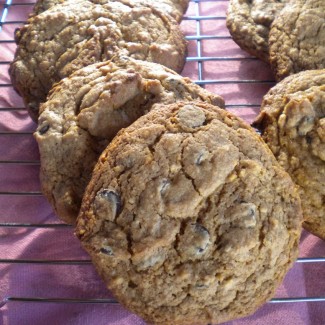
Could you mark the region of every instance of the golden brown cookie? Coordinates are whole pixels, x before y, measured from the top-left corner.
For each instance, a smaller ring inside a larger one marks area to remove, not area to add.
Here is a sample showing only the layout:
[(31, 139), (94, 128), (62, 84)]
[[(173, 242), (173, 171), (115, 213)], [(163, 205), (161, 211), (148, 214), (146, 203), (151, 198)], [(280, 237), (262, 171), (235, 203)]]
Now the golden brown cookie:
[(281, 165), (291, 176), (294, 181), (299, 185), (304, 217), (303, 227), (321, 238), (325, 239), (325, 69), (302, 72), (286, 78), (270, 90), (263, 100), (260, 114), (254, 124), (262, 131), (262, 136), (271, 149)]
[(180, 100), (200, 100), (224, 107), (224, 101), (220, 96), (212, 94), (191, 82), (188, 78), (183, 78), (172, 71), (160, 65), (141, 61), (137, 61), (127, 57), (116, 57), (111, 61), (89, 66), (76, 72), (56, 85), (51, 91), (47, 101), (41, 107), (41, 113), (39, 119), (39, 126), (35, 134), (39, 147), (41, 159), (41, 178), (42, 190), (52, 205), (58, 216), (67, 223), (74, 223), (80, 208), (80, 204), (84, 190), (90, 178), (93, 167), (102, 151), (121, 128), (128, 126), (139, 117), (151, 110), (155, 103), (173, 103)]
[(315, 69), (325, 69), (325, 0), (297, 0), (281, 11), (273, 23), (269, 35), (270, 61), (273, 70), (278, 81), (290, 75), (301, 71)]
[(18, 46), (14, 60), (10, 67), (10, 73), (13, 85), (23, 98), (31, 116), (36, 120), (38, 115), (39, 104), (45, 101), (48, 92), (54, 83), (69, 75), (73, 72), (89, 64), (109, 60), (115, 55), (127, 55), (137, 59), (145, 60), (160, 63), (176, 71), (181, 71), (185, 62), (186, 50), (186, 43), (178, 25), (172, 18), (151, 7), (140, 7), (123, 4), (119, 2), (108, 2), (101, 5), (85, 0), (66, 0), (61, 4), (51, 8), (28, 20), (28, 24), (23, 27), (16, 35)]
[(277, 14), (278, 14), (289, 0), (230, 0), (227, 15), (227, 26), (234, 40), (242, 49), (266, 62), (269, 62), (269, 49), (268, 44), (269, 30), (272, 23)]
[(250, 314), (273, 295), (274, 291), (297, 256), (302, 216), (299, 196), (296, 188), (290, 177), (279, 165), (267, 146), (251, 127), (234, 115), (206, 103), (180, 102), (170, 105), (157, 107), (118, 134), (100, 157), (84, 196), (80, 214), (77, 221), (76, 233), (108, 287), (113, 291), (120, 302), (152, 324), (195, 324), (220, 323)]

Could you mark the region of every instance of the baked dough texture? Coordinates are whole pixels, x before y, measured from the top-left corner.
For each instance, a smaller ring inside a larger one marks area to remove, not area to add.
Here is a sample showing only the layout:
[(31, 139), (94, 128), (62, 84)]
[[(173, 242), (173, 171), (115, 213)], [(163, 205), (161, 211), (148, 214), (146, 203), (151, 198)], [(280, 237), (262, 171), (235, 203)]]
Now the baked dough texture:
[(56, 5), (61, 4), (66, 0), (37, 0), (33, 8), (33, 12), (32, 10), (31, 16), (34, 16), (39, 14), (55, 6)]
[(102, 4), (97, 4), (93, 1), (81, 0), (66, 0), (61, 4), (51, 8), (36, 16), (29, 19), (27, 24), (16, 33), (16, 40), (18, 45), (14, 60), (10, 67), (10, 74), (13, 85), (18, 92), (22, 96), (32, 118), (37, 120), (40, 103), (44, 102), (49, 91), (54, 84), (78, 69), (96, 62), (106, 61), (116, 55), (127, 55), (137, 59), (145, 60), (160, 63), (176, 71), (181, 71), (185, 62), (186, 52), (186, 42), (178, 24), (175, 20), (152, 7), (140, 7), (123, 4), (119, 2), (106, 2)]
[[(115, 1), (128, 4), (132, 4), (140, 6), (153, 6), (157, 9), (162, 11), (169, 15), (179, 22), (182, 20), (183, 16), (187, 9), (189, 4), (189, 0), (161, 0), (157, 1), (145, 0), (92, 0), (92, 2), (98, 3), (102, 3)], [(56, 5), (64, 2), (66, 0), (38, 0), (35, 5), (33, 9), (33, 15), (39, 14), (52, 7)]]
[(297, 0), (291, 5), (286, 6), (277, 17), (273, 23), (271, 28), (269, 37), (270, 57), (270, 62), (277, 80), (281, 80), (287, 76), (304, 70), (321, 69), (325, 68), (325, 0)]
[(242, 49), (266, 62), (269, 62), (269, 51), (268, 40), (270, 27), (275, 17), (282, 9), (289, 0), (230, 0), (227, 15), (227, 26), (234, 40)]
[(220, 96), (210, 93), (189, 80), (158, 64), (135, 60), (128, 57), (116, 57), (111, 61), (92, 65), (81, 69), (59, 83), (51, 90), (47, 101), (42, 105), (38, 128), (35, 135), (40, 150), (41, 168), (41, 179), (42, 189), (59, 217), (66, 222), (73, 224), (78, 214), (83, 193), (91, 175), (92, 170), (100, 154), (120, 129), (129, 125), (152, 108), (157, 103), (173, 103), (181, 100), (185, 101), (200, 100), (224, 107), (224, 101)]
[(76, 232), (102, 278), (121, 303), (150, 323), (157, 324), (196, 324), (219, 323), (251, 314), (262, 304), (273, 295), (274, 291), (297, 256), (301, 224), (301, 211), (300, 200), (295, 186), (288, 174), (281, 168), (267, 146), (249, 125), (226, 111), (205, 103), (180, 102), (162, 107), (157, 107), (117, 135), (100, 157), (84, 196)]
[(257, 118), (255, 124), (262, 132), (262, 137), (269, 146), (282, 167), (290, 174), (292, 178), (299, 186), (304, 218), (304, 228), (325, 240), (325, 69), (305, 71), (288, 77), (272, 88), (264, 98), (262, 103), (261, 112)]

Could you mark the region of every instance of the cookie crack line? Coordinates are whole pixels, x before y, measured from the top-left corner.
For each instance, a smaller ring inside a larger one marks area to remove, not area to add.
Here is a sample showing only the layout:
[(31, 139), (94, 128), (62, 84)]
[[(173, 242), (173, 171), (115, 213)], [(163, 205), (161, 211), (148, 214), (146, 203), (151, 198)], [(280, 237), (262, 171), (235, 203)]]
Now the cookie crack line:
[[(187, 137), (182, 141), (181, 145), (182, 149), (181, 153), (181, 157), (180, 161), (181, 167), (183, 169), (181, 169), (184, 175), (187, 179), (191, 181), (193, 189), (194, 189), (197, 194), (201, 197), (201, 201), (198, 203), (196, 207), (197, 207), (200, 205), (201, 205), (203, 197), (196, 185), (195, 183), (195, 179), (190, 176), (186, 171), (186, 169), (183, 161), (184, 151), (186, 147), (184, 144), (185, 141), (188, 141), (188, 137)], [(188, 136), (193, 138), (193, 136), (192, 134), (188, 134), (190, 135)]]

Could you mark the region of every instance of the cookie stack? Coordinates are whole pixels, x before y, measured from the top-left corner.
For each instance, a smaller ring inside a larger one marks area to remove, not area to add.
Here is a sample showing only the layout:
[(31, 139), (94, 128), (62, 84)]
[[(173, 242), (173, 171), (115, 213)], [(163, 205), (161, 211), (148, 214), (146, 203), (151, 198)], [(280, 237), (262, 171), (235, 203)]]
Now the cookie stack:
[(28, 24), (16, 32), (16, 41), (18, 45), (14, 60), (10, 67), (10, 73), (13, 85), (18, 92), (22, 96), (32, 118), (36, 121), (38, 117), (40, 104), (45, 101), (48, 93), (54, 84), (81, 68), (97, 62), (102, 62), (110, 59), (117, 55), (125, 55), (137, 59), (160, 63), (178, 72), (182, 70), (185, 62), (186, 52), (186, 42), (177, 22), (167, 14), (148, 5), (144, 6), (137, 5), (137, 1), (77, 0), (66, 0), (29, 19)]
[(248, 315), (270, 298), (297, 256), (302, 214), (298, 189), (258, 134), (242, 120), (223, 109), (224, 101), (220, 96), (210, 93), (170, 69), (181, 71), (185, 60), (186, 44), (177, 24), (189, 2), (165, 0), (157, 4), (144, 0), (64, 0), (38, 2), (26, 26), (16, 33), (18, 47), (10, 72), (14, 86), (22, 96), (31, 116), (39, 121), (35, 137), (40, 148), (42, 189), (58, 216), (65, 222), (76, 225), (76, 234), (89, 254), (99, 274), (121, 303), (152, 324), (194, 324), (218, 323)]
[(245, 50), (270, 64), (279, 84), (272, 88), (263, 100), (260, 113), (253, 125), (261, 130), (263, 138), (270, 148), (280, 163), (298, 185), (302, 202), (304, 218), (304, 228), (325, 240), (325, 98), (325, 2), (321, 0), (258, 1), (230, 0), (227, 18), (227, 26), (236, 43)]
[(64, 79), (53, 88), (47, 100), (41, 107), (41, 113), (38, 121), (39, 125), (35, 135), (40, 150), (42, 163), (41, 176), (42, 189), (61, 219), (70, 224), (74, 224), (78, 214), (84, 191), (89, 181), (95, 164), (100, 154), (119, 131), (152, 109), (157, 102), (167, 104), (182, 101), (201, 100), (223, 108), (224, 102), (220, 96), (212, 94), (191, 82), (188, 78), (183, 78), (169, 69), (157, 64), (133, 59), (129, 57), (115, 57), (111, 61), (91, 65), (77, 71), (68, 78)]

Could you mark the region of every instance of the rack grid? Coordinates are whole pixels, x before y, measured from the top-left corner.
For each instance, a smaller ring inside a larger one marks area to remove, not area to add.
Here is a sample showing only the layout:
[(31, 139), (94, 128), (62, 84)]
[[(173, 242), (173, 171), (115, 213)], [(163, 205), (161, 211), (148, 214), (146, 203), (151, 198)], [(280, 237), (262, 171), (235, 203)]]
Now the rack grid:
[[(29, 118), (20, 99), (13, 90), (7, 71), (15, 49), (14, 30), (23, 24), (35, 3), (30, 1), (0, 0), (0, 177), (0, 244), (18, 251), (25, 241), (30, 241), (32, 246), (35, 239), (39, 236), (47, 238), (26, 253), (14, 254), (8, 249), (0, 254), (0, 273), (6, 283), (0, 287), (0, 308), (4, 324), (18, 324), (19, 317), (15, 317), (12, 323), (10, 319), (15, 312), (24, 310), (24, 305), (29, 304), (40, 306), (45, 304), (80, 305), (103, 305), (111, 311), (119, 304), (103, 289), (82, 292), (75, 295), (76, 290), (63, 290), (64, 294), (52, 296), (51, 291), (38, 288), (38, 275), (43, 272), (58, 275), (49, 289), (68, 284), (61, 282), (61, 267), (67, 272), (75, 272), (79, 277), (85, 267), (92, 268), (89, 258), (78, 246), (71, 226), (60, 223), (55, 217), (40, 190), (38, 179), (39, 159), (36, 145), (32, 138), (32, 134), (36, 126)], [(262, 97), (275, 82), (267, 65), (241, 51), (232, 40), (225, 27), (225, 12), (229, 0), (192, 0), (188, 11), (183, 20), (182, 27), (189, 44), (189, 53), (183, 75), (187, 76), (206, 89), (224, 96), (227, 109), (251, 122), (258, 111)], [(295, 324), (325, 325), (324, 315), (321, 311), (325, 306), (325, 243), (304, 231), (301, 242), (303, 252), (274, 298), (255, 315), (232, 323), (236, 324), (271, 324), (268, 314), (277, 312), (280, 307), (267, 307), (271, 305), (289, 306), (292, 310), (292, 315), (300, 314)], [(9, 274), (14, 274), (18, 283), (28, 278), (31, 284), (20, 287), (15, 285), (13, 291), (7, 279)], [(124, 322), (117, 317), (114, 324), (144, 324), (134, 316), (129, 316)], [(33, 310), (22, 312), (23, 317), (29, 316), (24, 323), (38, 324), (32, 316)], [(63, 254), (53, 247), (53, 241), (58, 241), (60, 245), (70, 242)], [(91, 269), (89, 278), (93, 286), (103, 286)], [(78, 308), (78, 315), (71, 324), (84, 324), (82, 320), (83, 309)], [(42, 308), (45, 317), (49, 317), (51, 309)], [(307, 279), (310, 277), (319, 277), (317, 286), (313, 281)], [(15, 303), (21, 307), (11, 312), (10, 307)], [(20, 181), (22, 176), (29, 186), (25, 188)], [(43, 241), (49, 250), (41, 253)], [(294, 321), (288, 318), (280, 324), (290, 324)], [(304, 279), (304, 284), (296, 285), (297, 279)], [(29, 273), (27, 277), (19, 275), (24, 272)], [(129, 314), (120, 307), (124, 316)], [(39, 286), (43, 286), (45, 282), (44, 278)], [(298, 303), (303, 303), (302, 307), (296, 307)], [(310, 292), (309, 282), (314, 292)]]

